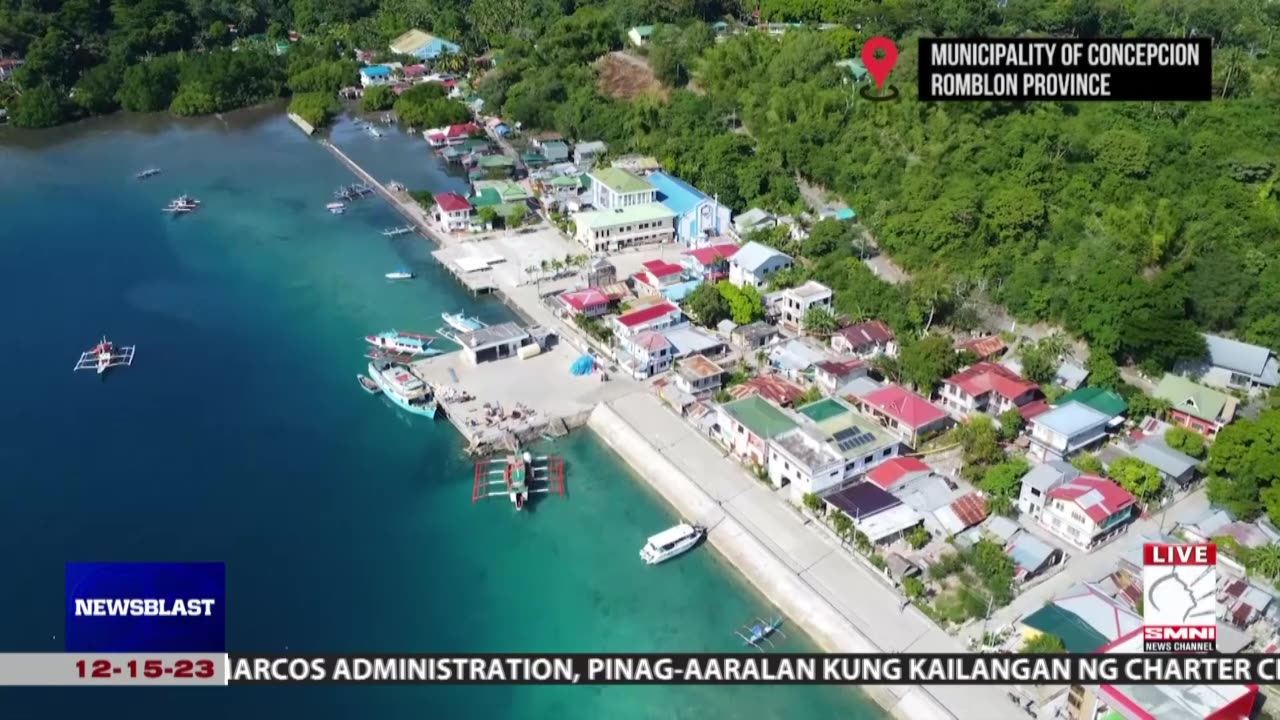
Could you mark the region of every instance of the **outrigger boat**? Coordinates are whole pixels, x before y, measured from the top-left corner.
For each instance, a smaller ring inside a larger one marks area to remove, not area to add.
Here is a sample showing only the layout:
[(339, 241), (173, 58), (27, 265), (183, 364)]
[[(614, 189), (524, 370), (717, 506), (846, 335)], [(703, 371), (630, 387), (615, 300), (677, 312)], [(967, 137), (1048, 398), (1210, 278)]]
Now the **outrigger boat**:
[(355, 184), (348, 186), (343, 186), (334, 192), (333, 196), (338, 199), (349, 201), (370, 195), (374, 192), (373, 188), (364, 184)]
[(104, 337), (100, 342), (92, 348), (82, 353), (73, 371), (95, 370), (100, 375), (110, 368), (131, 365), (135, 350), (135, 346), (124, 346), (118, 348)]
[(488, 326), (487, 324), (475, 317), (467, 317), (460, 312), (454, 314), (442, 313), (442, 318), (447, 325), (459, 332), (472, 332)]
[(531, 494), (546, 494), (555, 493), (563, 497), (565, 493), (564, 470), (564, 459), (555, 455), (535, 456), (527, 451), (517, 452), (504, 458), (484, 460), (476, 464), (473, 488), (473, 503), (485, 498), (507, 496), (518, 511), (527, 505)]
[(394, 237), (413, 232), (413, 226), (400, 226), (402, 227), (387, 228), (382, 231), (382, 235), (386, 237)]
[(440, 351), (430, 347), (435, 337), (413, 333), (401, 332), (393, 329), (374, 335), (365, 336), (365, 341), (375, 348), (388, 354), (401, 355), (406, 355), (410, 357), (425, 357), (440, 354)]
[(364, 374), (357, 374), (358, 382), (365, 391), (370, 394), (377, 394), (381, 392), (381, 390), (377, 383)]
[(184, 194), (172, 201), (164, 209), (164, 211), (175, 214), (183, 214), (191, 212), (199, 208), (202, 203), (198, 200)]
[(142, 180), (152, 177), (161, 173), (160, 168), (149, 168), (134, 174), (135, 179)]
[(332, 214), (339, 215), (345, 213), (347, 205), (342, 202), (331, 202), (326, 205), (326, 210)]
[(376, 360), (369, 364), (368, 368), (371, 378), (384, 395), (399, 407), (410, 413), (430, 418), (434, 418), (439, 408), (430, 386), (413, 372), (411, 368), (406, 365), (383, 360)]
[(785, 639), (785, 635), (780, 629), (784, 621), (779, 617), (767, 621), (758, 617), (754, 625), (745, 626), (735, 633), (748, 645), (754, 647), (761, 652), (765, 651), (763, 644), (767, 643), (770, 648), (775, 647), (771, 637), (776, 636)]

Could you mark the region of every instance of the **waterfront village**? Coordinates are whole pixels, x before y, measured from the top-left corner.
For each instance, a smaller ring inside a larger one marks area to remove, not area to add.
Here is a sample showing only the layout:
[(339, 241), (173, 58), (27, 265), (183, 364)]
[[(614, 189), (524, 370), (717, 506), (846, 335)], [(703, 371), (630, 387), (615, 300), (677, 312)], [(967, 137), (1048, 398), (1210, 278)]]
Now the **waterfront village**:
[[(868, 640), (870, 651), (1132, 652), (1142, 625), (1142, 543), (1218, 542), (1219, 649), (1274, 652), (1280, 644), (1280, 601), (1272, 581), (1280, 530), (1265, 519), (1246, 523), (1207, 503), (1201, 465), (1217, 434), (1238, 418), (1252, 416), (1280, 377), (1272, 350), (1206, 334), (1207, 353), (1157, 377), (1141, 377), (1137, 396), (1091, 382), (1086, 349), (1057, 335), (1037, 338), (1008, 329), (975, 333), (934, 326), (927, 334), (946, 374), (927, 387), (900, 381), (906, 339), (877, 317), (847, 317), (835, 312), (834, 290), (805, 276), (807, 259), (784, 252), (818, 232), (845, 238), (862, 232), (855, 209), (818, 203), (807, 213), (781, 217), (760, 208), (731, 208), (668, 172), (656, 158), (613, 154), (602, 142), (522, 129), (486, 112), (459, 77), (429, 70), (430, 61), (452, 44), (416, 30), (393, 42), (394, 53), (422, 58), (423, 65), (369, 64), (361, 72), (361, 88), (440, 83), (475, 113), (473, 122), (417, 130), (429, 151), (468, 176), (471, 192), (427, 195), (399, 192), (402, 206), (439, 245), (435, 258), (473, 293), (498, 293), (523, 319), (458, 334), (462, 352), (421, 360), (414, 367), (435, 389), (442, 408), (477, 451), (511, 447), (594, 421), (604, 406), (612, 423), (627, 424), (651, 446), (626, 458), (652, 458), (712, 499), (702, 525), (731, 518)], [(1037, 717), (1161, 717), (1161, 708), (1189, 707), (1188, 717), (1210, 717), (1254, 701), (1256, 687), (1013, 688), (1007, 698)], [(960, 687), (928, 689), (948, 708), (970, 700)], [(644, 28), (635, 28), (631, 42), (645, 42)], [(883, 263), (876, 272), (896, 283)]]

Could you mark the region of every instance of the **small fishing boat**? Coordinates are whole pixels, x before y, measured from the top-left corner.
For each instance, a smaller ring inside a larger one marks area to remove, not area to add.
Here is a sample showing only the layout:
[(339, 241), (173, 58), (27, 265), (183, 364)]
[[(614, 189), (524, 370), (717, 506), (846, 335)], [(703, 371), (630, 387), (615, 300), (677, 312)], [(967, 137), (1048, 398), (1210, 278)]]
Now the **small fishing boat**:
[(135, 174), (135, 178), (139, 180), (147, 179), (161, 173), (160, 168), (149, 168)]
[(402, 269), (397, 271), (385, 273), (385, 277), (389, 280), (405, 280), (412, 279), (416, 276), (411, 272)]
[(331, 202), (326, 205), (326, 210), (332, 214), (339, 215), (345, 213), (347, 207), (345, 203), (339, 202)]
[(394, 237), (413, 232), (413, 226), (400, 226), (402, 227), (387, 228), (382, 231), (382, 235), (386, 237)]
[(448, 313), (442, 313), (442, 318), (447, 325), (457, 331), (462, 333), (471, 332), (488, 326), (487, 324), (475, 317), (467, 317), (462, 312), (452, 314)]
[(641, 559), (647, 564), (654, 565), (658, 564), (682, 554), (693, 548), (705, 535), (706, 531), (703, 527), (681, 523), (649, 538), (639, 554)]
[(532, 494), (554, 494), (565, 497), (564, 458), (556, 455), (536, 456), (527, 451), (517, 451), (505, 457), (483, 460), (475, 465), (473, 492), (473, 503), (488, 497), (507, 497), (518, 511), (525, 508)]
[(73, 370), (77, 371), (94, 370), (99, 376), (111, 368), (131, 365), (135, 350), (135, 346), (127, 346), (117, 347), (104, 336), (100, 342), (90, 349), (82, 353)]
[(761, 618), (757, 618), (755, 623), (744, 626), (735, 633), (743, 640), (745, 645), (754, 647), (761, 652), (765, 651), (766, 644), (771, 648), (774, 644), (771, 638), (776, 636), (785, 639), (785, 635), (780, 629), (784, 620), (779, 617), (767, 621)]
[(366, 342), (378, 349), (392, 353), (414, 356), (421, 356), (439, 353), (430, 347), (435, 337), (413, 333), (401, 332), (393, 329), (374, 335), (369, 335), (365, 337)]
[(373, 361), (368, 366), (370, 376), (382, 393), (398, 406), (408, 412), (433, 419), (439, 409), (431, 388), (406, 365), (385, 361)]
[(357, 374), (358, 381), (363, 389), (370, 394), (377, 394), (381, 392), (381, 389), (375, 381), (363, 374)]
[(171, 201), (164, 209), (164, 211), (177, 215), (191, 212), (199, 208), (202, 202), (190, 196), (183, 194), (176, 199)]
[(374, 125), (370, 124), (366, 126), (366, 130), (368, 134), (375, 138), (381, 138), (383, 135), (383, 133), (377, 129)]

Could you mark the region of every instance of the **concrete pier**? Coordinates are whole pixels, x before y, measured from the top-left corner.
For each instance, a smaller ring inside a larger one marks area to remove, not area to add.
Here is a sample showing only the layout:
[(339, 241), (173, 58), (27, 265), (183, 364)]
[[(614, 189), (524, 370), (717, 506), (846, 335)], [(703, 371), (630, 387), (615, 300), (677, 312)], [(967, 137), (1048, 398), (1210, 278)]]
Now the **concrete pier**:
[[(829, 653), (878, 653), (882, 651), (821, 597), (735, 518), (726, 513), (721, 503), (714, 499), (669, 460), (643, 435), (607, 404), (599, 404), (590, 415), (587, 425), (595, 432), (688, 521), (709, 527), (708, 542), (718, 551), (789, 618), (795, 621)], [(864, 688), (877, 702), (904, 720), (957, 720), (955, 716), (922, 687), (894, 688), (900, 695), (883, 686)]]

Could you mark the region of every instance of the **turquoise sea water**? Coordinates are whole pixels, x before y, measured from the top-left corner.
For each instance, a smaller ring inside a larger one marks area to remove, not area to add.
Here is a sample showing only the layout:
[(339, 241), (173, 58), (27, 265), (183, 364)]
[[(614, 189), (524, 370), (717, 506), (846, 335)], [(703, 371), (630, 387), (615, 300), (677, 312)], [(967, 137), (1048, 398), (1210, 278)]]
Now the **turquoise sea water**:
[[(550, 447), (567, 457), (570, 498), (540, 502), (532, 513), (515, 514), (507, 502), (470, 503), (471, 465), (447, 423), (410, 417), (358, 389), (363, 334), (392, 327), (431, 333), (443, 311), (462, 309), (493, 321), (509, 315), (498, 303), (472, 300), (429, 260), (430, 245), (413, 235), (388, 241), (378, 232), (399, 219), (376, 199), (359, 202), (345, 217), (324, 212), (332, 190), (352, 179), (336, 161), (273, 111), (186, 123), (161, 118), (117, 119), (0, 144), (0, 301), (5, 309), (0, 371), (6, 390), (0, 412), (0, 535), (8, 566), (0, 591), (0, 641), (7, 651), (61, 651), (64, 561), (219, 560), (227, 562), (228, 646), (240, 651), (737, 651), (733, 629), (772, 608), (708, 549), (655, 569), (640, 565), (635, 553), (645, 537), (671, 524), (676, 517), (590, 434), (577, 434)], [(0, 695), (4, 718), (60, 718), (91, 711), (105, 717), (512, 718), (880, 718), (884, 714), (857, 692), (843, 688), (586, 687), (261, 687), (225, 689), (3, 690)], [(392, 134), (378, 141), (342, 126), (334, 140), (379, 176), (438, 191), (461, 186), (438, 169), (422, 141)], [(99, 377), (70, 371), (78, 355), (105, 334), (118, 343), (138, 345), (134, 366)], [(205, 201), (200, 212), (174, 220), (159, 209), (183, 191)], [(381, 275), (406, 264), (420, 275), (414, 283), (388, 284)], [(140, 183), (132, 173), (155, 164), (164, 174)], [(813, 649), (794, 631), (787, 650)]]

